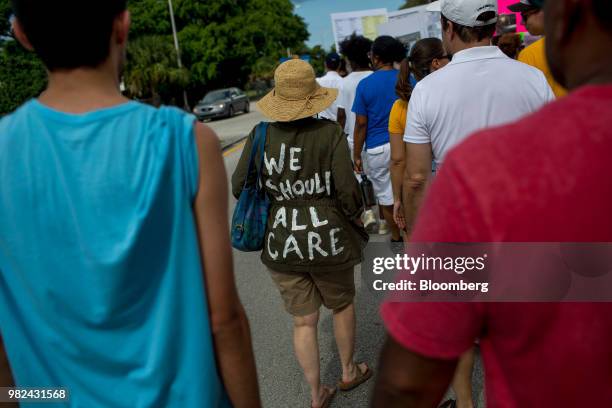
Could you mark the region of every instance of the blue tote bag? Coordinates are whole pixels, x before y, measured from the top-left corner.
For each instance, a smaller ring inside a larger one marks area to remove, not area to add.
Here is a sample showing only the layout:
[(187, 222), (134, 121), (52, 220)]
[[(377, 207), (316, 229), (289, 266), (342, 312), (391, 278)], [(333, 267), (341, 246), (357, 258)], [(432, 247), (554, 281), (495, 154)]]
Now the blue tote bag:
[[(250, 154), (247, 176), (232, 218), (231, 233), (232, 246), (236, 249), (247, 252), (259, 251), (263, 249), (266, 228), (270, 204), (269, 199), (261, 182), (261, 172), (263, 167), (265, 146), (267, 131), (269, 122), (261, 122), (256, 129), (253, 145)], [(257, 171), (257, 177), (254, 185), (248, 186), (248, 179), (254, 169)], [(260, 161), (259, 172), (255, 167), (255, 156), (258, 149), (260, 153)]]

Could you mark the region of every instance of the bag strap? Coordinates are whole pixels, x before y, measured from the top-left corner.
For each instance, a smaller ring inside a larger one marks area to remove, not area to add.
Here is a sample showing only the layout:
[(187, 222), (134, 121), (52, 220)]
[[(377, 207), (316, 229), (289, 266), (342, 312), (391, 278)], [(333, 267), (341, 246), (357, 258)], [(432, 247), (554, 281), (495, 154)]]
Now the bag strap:
[(265, 148), (266, 139), (267, 135), (267, 131), (269, 126), (269, 122), (262, 122), (258, 125), (257, 129), (259, 132), (259, 142), (260, 160), (260, 164), (257, 179), (258, 180), (256, 185), (259, 191), (263, 189), (263, 185), (259, 181), (263, 178), (261, 177), (262, 173), (264, 164)]
[(246, 189), (247, 187), (248, 180), (253, 170), (255, 158), (255, 156), (258, 150), (260, 151), (260, 166), (257, 175), (256, 187), (259, 189), (259, 180), (264, 162), (265, 143), (266, 139), (267, 130), (269, 123), (267, 122), (260, 122), (255, 129), (255, 133), (251, 150), (249, 158), (249, 162), (248, 166), (247, 175), (244, 180), (243, 189)]

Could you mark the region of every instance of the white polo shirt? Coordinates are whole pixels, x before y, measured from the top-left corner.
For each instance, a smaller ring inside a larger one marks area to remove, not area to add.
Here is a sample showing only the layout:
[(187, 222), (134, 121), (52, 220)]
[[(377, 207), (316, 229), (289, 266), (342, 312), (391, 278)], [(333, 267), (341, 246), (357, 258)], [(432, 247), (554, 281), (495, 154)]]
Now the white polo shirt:
[(417, 84), (410, 99), (404, 138), (405, 142), (419, 144), (431, 143), (436, 164), (441, 165), (446, 154), (455, 146), (476, 131), (485, 128), (510, 123), (537, 110), (545, 104), (554, 100), (554, 95), (543, 73), (539, 70), (509, 58), (497, 47), (485, 46), (472, 48), (458, 52), (447, 66), (429, 75)]
[[(328, 88), (332, 88), (340, 90), (340, 86), (342, 78), (337, 72), (333, 71), (329, 71), (322, 77), (316, 79), (320, 86)], [(327, 119), (334, 121), (337, 121), (337, 110), (338, 108), (336, 99), (332, 105), (318, 115), (319, 117)]]
[(338, 108), (344, 109), (346, 116), (346, 120), (345, 131), (349, 144), (353, 145), (356, 116), (352, 111), (353, 106), (356, 94), (357, 87), (362, 80), (372, 74), (372, 71), (354, 71), (347, 76), (342, 80), (339, 95), (337, 100)]

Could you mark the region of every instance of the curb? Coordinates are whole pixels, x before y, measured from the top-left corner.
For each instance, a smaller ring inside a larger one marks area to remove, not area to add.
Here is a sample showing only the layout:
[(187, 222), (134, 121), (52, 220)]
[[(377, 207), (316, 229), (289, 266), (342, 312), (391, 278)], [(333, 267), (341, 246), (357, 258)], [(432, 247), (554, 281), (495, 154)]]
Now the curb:
[(224, 152), (236, 146), (241, 143), (248, 138), (248, 134), (247, 136), (244, 136), (234, 141), (227, 145), (222, 147), (222, 152)]

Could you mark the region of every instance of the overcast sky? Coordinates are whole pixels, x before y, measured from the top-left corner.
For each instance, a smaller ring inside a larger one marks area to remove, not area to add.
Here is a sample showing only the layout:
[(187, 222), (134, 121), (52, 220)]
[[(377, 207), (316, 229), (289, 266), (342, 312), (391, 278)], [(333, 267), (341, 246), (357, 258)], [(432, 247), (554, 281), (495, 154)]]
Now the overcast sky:
[(296, 5), (296, 13), (304, 18), (308, 26), (309, 31), (311, 35), (307, 45), (311, 46), (321, 44), (327, 49), (334, 43), (330, 14), (338, 12), (343, 12), (377, 8), (386, 8), (390, 11), (394, 11), (404, 4), (404, 0), (379, 0), (375, 1), (369, 0), (292, 0)]

